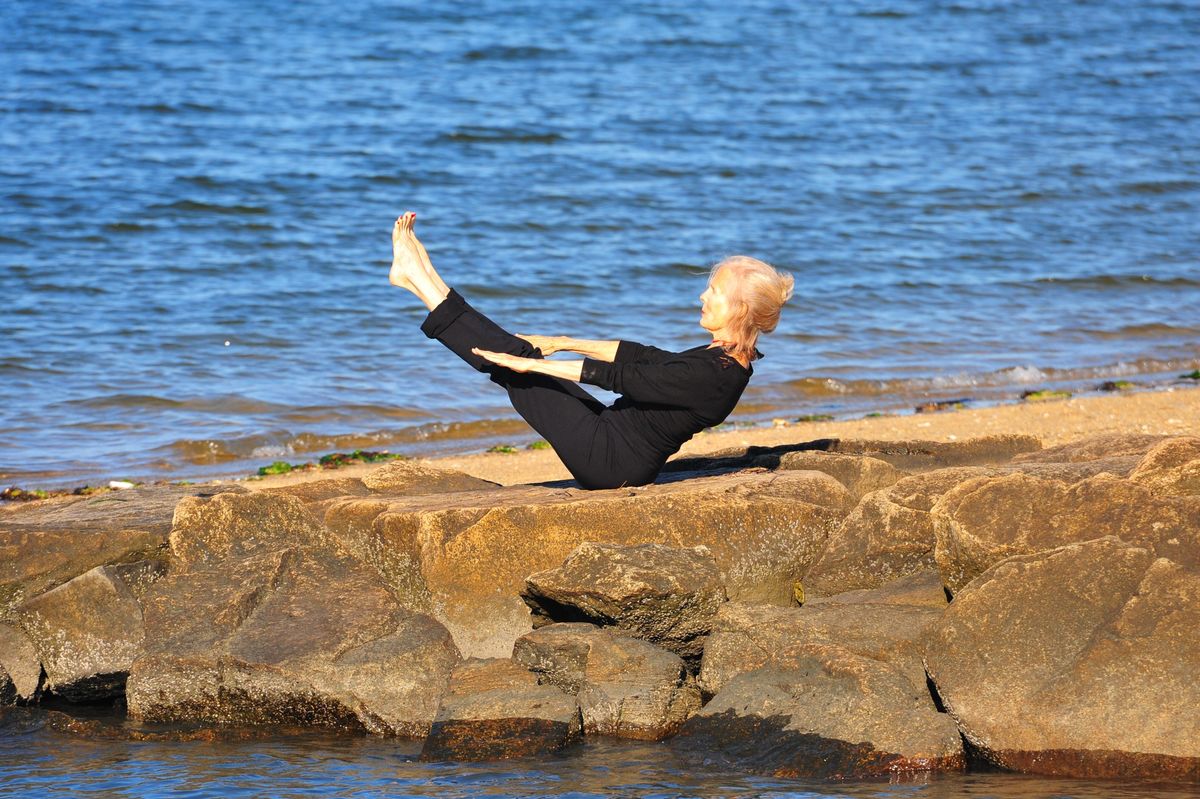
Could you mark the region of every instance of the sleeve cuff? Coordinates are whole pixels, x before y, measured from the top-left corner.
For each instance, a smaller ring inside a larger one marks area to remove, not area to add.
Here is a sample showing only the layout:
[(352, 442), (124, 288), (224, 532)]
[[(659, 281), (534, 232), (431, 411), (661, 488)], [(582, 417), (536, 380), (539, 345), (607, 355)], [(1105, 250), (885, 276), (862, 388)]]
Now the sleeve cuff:
[(581, 370), (580, 382), (596, 386), (608, 390), (612, 385), (613, 364), (588, 358), (584, 358)]

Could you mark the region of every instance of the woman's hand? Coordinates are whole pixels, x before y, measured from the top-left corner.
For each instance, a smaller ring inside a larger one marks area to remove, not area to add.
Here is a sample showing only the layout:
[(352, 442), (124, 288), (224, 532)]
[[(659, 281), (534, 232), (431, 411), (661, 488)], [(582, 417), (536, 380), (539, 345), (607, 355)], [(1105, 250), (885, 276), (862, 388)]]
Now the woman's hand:
[(524, 334), (516, 334), (517, 337), (527, 342), (537, 349), (541, 351), (543, 355), (547, 357), (561, 351), (567, 350), (570, 342), (568, 338), (555, 336), (544, 336)]
[(535, 369), (541, 359), (525, 358), (504, 353), (483, 350), (478, 348), (473, 348), (472, 352), (490, 362), (518, 373), (525, 373)]

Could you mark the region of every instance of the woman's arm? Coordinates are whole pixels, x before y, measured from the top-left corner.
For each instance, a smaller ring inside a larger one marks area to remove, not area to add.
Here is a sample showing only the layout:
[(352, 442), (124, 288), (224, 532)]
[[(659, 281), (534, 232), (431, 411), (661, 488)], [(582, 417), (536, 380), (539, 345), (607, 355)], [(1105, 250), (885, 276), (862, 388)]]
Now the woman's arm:
[(565, 379), (578, 383), (581, 379), (583, 360), (567, 360), (553, 361), (535, 358), (525, 358), (508, 354), (483, 350), (475, 348), (471, 351), (495, 364), (519, 373), (537, 373)]
[(538, 349), (546, 356), (559, 352), (575, 352), (599, 361), (614, 362), (621, 341), (591, 340), (584, 340), (561, 336), (545, 336), (517, 334), (518, 338), (525, 340)]

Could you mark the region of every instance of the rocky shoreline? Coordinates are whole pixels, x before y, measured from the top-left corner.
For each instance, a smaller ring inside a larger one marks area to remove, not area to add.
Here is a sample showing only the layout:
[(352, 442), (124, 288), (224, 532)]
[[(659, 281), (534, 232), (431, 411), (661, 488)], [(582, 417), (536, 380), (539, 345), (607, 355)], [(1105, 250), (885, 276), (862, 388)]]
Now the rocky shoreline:
[[(566, 482), (508, 486), (410, 461), (394, 461), (366, 472), (250, 491), (240, 485), (158, 486), (0, 508), (0, 729), (37, 723), (81, 735), (240, 735), (258, 728), (316, 727), (424, 740), (424, 760), (480, 760), (558, 752), (594, 736), (659, 741), (689, 758), (775, 776), (859, 779), (986, 766), (1049, 775), (1200, 780), (1200, 438), (1130, 433), (1099, 436), (1047, 448), (1031, 435), (1000, 435), (962, 441), (824, 439), (679, 459), (654, 486), (585, 493)], [(117, 732), (37, 708), (123, 701), (129, 717)]]

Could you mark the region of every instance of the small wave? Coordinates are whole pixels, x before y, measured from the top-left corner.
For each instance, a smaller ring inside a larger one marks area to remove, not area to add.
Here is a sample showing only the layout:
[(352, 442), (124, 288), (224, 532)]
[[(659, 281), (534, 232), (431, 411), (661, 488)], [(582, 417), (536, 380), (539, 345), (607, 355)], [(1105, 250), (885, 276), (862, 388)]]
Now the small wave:
[(897, 19), (907, 18), (912, 16), (910, 13), (891, 9), (882, 9), (878, 10), (868, 10), (856, 12), (851, 16), (862, 18)]
[(464, 53), (462, 59), (468, 61), (482, 61), (486, 60), (509, 61), (519, 61), (539, 59), (558, 55), (560, 51), (533, 46), (493, 46), (484, 48), (473, 49)]
[(136, 223), (124, 222), (117, 223), (109, 223), (104, 226), (104, 231), (112, 233), (136, 233), (152, 231), (157, 228)]
[[(1037, 284), (1053, 284), (1072, 287), (1125, 288), (1135, 286), (1179, 287), (1200, 287), (1200, 279), (1182, 276), (1166, 277), (1157, 277), (1141, 274), (1127, 274), (1125, 275), (1089, 275), (1070, 277), (1039, 277), (1030, 282)], [(1007, 281), (1005, 285), (1028, 285), (1020, 281)]]
[(199, 213), (231, 215), (265, 215), (271, 213), (268, 207), (236, 204), (227, 205), (199, 202), (191, 200), (182, 200), (167, 204), (158, 204), (150, 206), (150, 210), (159, 211), (179, 211)]
[(1197, 191), (1200, 187), (1200, 182), (1185, 180), (1166, 180), (1164, 181), (1150, 181), (1126, 183), (1119, 186), (1119, 190), (1122, 194), (1133, 195), (1159, 195), (1180, 192)]
[(463, 128), (448, 134), (440, 134), (437, 140), (458, 143), (516, 143), (553, 144), (564, 140), (563, 135), (553, 132), (534, 132), (502, 128)]
[(1114, 329), (1076, 328), (1070, 328), (1059, 331), (1059, 334), (1082, 337), (1100, 340), (1122, 340), (1134, 338), (1169, 338), (1176, 339), (1183, 338), (1200, 337), (1200, 327), (1191, 326), (1183, 327), (1160, 323), (1145, 323), (1147, 324), (1129, 325)]
[(786, 392), (812, 399), (836, 397), (924, 396), (945, 391), (990, 390), (1049, 383), (1077, 383), (1106, 378), (1169, 374), (1193, 368), (1200, 361), (1146, 358), (1088, 367), (1062, 368), (1021, 365), (986, 372), (900, 378), (862, 379), (843, 379), (831, 377), (807, 377), (782, 384)]
[(25, 247), (29, 247), (33, 245), (23, 240), (7, 236), (0, 235), (0, 245), (11, 245)]
[(531, 434), (530, 428), (523, 421), (515, 419), (493, 419), (475, 421), (432, 423), (401, 428), (342, 434), (325, 434), (306, 432), (294, 434), (282, 431), (231, 438), (185, 439), (175, 441), (165, 447), (172, 456), (192, 465), (210, 465), (266, 458), (284, 458), (318, 453), (453, 441), (482, 441), (504, 436), (514, 437)]
[(276, 414), (288, 407), (244, 397), (232, 395), (175, 399), (149, 394), (136, 394), (118, 393), (109, 395), (91, 397), (83, 399), (66, 401), (62, 405), (102, 409), (116, 408), (149, 410), (156, 409), (176, 409), (206, 413), (237, 415)]

